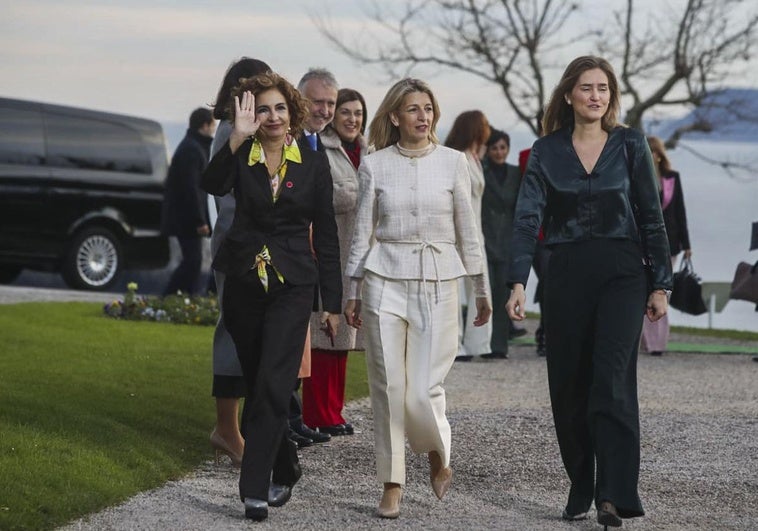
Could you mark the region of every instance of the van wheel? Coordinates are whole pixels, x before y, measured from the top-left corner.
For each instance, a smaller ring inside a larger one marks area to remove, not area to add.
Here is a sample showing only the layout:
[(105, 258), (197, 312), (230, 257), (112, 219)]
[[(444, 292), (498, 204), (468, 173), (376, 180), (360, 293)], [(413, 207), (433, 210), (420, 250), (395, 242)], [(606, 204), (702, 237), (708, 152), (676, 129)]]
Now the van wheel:
[(90, 227), (78, 233), (73, 240), (65, 259), (62, 269), (62, 274), (66, 284), (75, 289), (104, 290), (114, 283), (123, 265), (123, 255), (120, 241), (112, 232), (107, 229), (99, 227)]
[(20, 274), (22, 269), (21, 267), (9, 266), (2, 266), (0, 269), (0, 284), (5, 284), (13, 282)]

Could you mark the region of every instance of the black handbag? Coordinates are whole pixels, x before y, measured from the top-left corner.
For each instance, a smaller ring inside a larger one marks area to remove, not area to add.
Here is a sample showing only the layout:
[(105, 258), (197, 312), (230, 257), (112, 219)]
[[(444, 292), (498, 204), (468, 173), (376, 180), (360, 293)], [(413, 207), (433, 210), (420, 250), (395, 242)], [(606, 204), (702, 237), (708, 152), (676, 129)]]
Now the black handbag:
[(700, 315), (708, 311), (702, 297), (702, 288), (700, 284), (700, 279), (695, 273), (690, 258), (682, 259), (679, 271), (673, 275), (673, 288), (669, 302), (670, 306), (688, 314), (695, 315)]
[(729, 298), (732, 299), (744, 300), (758, 304), (758, 262), (752, 266), (746, 262), (740, 262), (737, 266), (731, 286)]

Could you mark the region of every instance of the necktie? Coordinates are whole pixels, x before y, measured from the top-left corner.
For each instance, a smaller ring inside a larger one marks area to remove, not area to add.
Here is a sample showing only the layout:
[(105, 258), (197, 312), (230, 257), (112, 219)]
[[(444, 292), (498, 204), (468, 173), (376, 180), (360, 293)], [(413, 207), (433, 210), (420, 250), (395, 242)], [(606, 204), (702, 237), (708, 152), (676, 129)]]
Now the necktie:
[(312, 150), (317, 151), (317, 136), (314, 132), (314, 134), (308, 135), (306, 137), (309, 143)]

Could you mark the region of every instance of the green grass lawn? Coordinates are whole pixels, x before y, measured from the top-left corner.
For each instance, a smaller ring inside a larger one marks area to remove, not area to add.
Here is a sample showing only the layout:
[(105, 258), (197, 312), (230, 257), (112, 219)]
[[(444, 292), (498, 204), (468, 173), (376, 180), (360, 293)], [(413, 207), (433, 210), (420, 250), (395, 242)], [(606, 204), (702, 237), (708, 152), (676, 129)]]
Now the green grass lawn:
[[(0, 306), (0, 529), (49, 529), (121, 501), (141, 491), (160, 486), (168, 480), (181, 477), (212, 456), (207, 438), (214, 422), (214, 404), (210, 394), (212, 376), (211, 351), (213, 327), (116, 320), (104, 317), (101, 305), (89, 303), (30, 303)], [(368, 395), (364, 356), (353, 352), (349, 357), (346, 396), (348, 400)], [(742, 339), (755, 339), (755, 333), (735, 333)], [(734, 331), (718, 332), (718, 336), (735, 337)]]
[[(212, 376), (211, 351), (213, 327), (115, 320), (103, 316), (101, 305), (88, 303), (29, 303), (0, 306), (0, 507), (0, 529), (50, 529), (186, 474), (212, 455), (207, 438), (215, 420), (214, 405), (210, 392)], [(367, 395), (364, 357), (354, 352), (349, 358), (347, 400)]]

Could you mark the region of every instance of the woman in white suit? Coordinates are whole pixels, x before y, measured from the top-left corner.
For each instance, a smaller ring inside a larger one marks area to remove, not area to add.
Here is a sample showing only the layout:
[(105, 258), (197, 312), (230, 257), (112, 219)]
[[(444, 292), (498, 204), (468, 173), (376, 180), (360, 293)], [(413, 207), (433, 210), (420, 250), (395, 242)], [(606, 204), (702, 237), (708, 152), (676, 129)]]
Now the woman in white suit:
[(477, 293), (475, 326), (486, 324), (491, 313), (478, 228), (470, 202), (471, 186), (464, 154), (439, 145), (435, 130), (440, 115), (437, 101), (427, 83), (414, 79), (402, 79), (389, 90), (370, 125), (370, 142), (378, 151), (365, 157), (359, 171), (360, 186), (356, 222), (346, 269), (349, 297), (344, 314), (349, 325), (364, 328), (370, 393), (374, 418), (375, 448), (378, 477), (385, 487), (376, 515), (396, 519), (405, 478), (405, 434), (414, 452), (429, 454), (431, 486), (440, 500), (450, 486), (452, 475), (450, 464), (451, 432), (445, 413), (445, 394), (442, 384), (457, 354), (459, 292), (458, 278), (471, 275)]
[[(482, 199), (485, 183), (481, 159), (486, 149), (486, 143), (490, 135), (490, 127), (486, 117), (480, 110), (470, 110), (462, 113), (457, 116), (445, 141), (446, 146), (465, 153), (471, 182), (471, 201), (478, 228), (482, 252), (486, 264), (486, 253), (482, 228)], [(480, 327), (471, 326), (476, 294), (470, 279), (466, 278), (461, 281), (462, 294), (461, 299), (462, 305), (459, 311), (459, 351), (455, 361), (469, 361), (476, 355), (486, 358), (492, 357), (491, 350), (492, 323), (490, 322)], [(485, 277), (489, 286), (488, 271), (485, 267)], [(463, 305), (468, 308), (464, 319)]]

